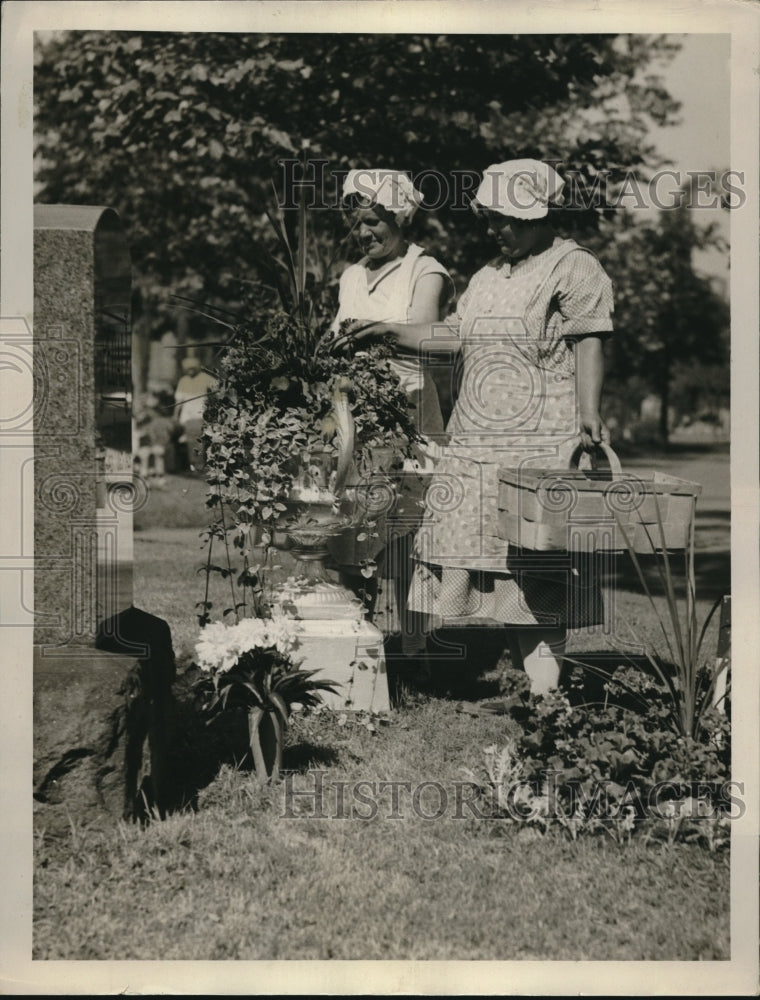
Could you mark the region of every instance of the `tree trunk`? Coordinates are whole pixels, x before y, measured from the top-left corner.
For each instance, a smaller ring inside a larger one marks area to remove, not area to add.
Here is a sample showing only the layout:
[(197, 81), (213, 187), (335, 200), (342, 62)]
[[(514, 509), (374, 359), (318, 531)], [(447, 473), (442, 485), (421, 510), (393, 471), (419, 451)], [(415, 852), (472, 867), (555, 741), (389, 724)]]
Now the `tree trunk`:
[(151, 317), (145, 298), (140, 291), (136, 290), (133, 298), (132, 311), (132, 367), (133, 389), (135, 397), (142, 398), (147, 392), (150, 356), (150, 339)]
[(669, 420), (670, 398), (670, 363), (668, 359), (663, 359), (660, 377), (660, 403), (659, 432), (662, 443), (667, 444), (669, 440)]

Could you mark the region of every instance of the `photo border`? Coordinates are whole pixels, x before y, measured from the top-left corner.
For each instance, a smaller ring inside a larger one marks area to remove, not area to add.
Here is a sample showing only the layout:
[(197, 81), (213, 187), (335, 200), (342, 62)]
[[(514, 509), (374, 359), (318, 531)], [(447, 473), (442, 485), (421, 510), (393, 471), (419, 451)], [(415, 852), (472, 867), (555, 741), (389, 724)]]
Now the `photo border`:
[[(4, 690), (0, 750), (3, 762), (0, 807), (4, 822), (4, 891), (0, 923), (0, 986), (6, 994), (64, 994), (94, 993), (379, 994), (507, 995), (520, 993), (561, 995), (756, 994), (758, 978), (758, 778), (760, 603), (758, 480), (758, 125), (760, 105), (758, 79), (760, 11), (740, 0), (714, 3), (694, 1), (663, 9), (656, 2), (574, 2), (538, 7), (527, 0), (347, 0), (271, 2), (264, 0), (200, 0), (194, 3), (30, 2), (15, 0), (2, 8), (2, 201), (0, 205), (0, 319), (32, 322), (32, 155), (33, 31), (55, 29), (289, 32), (317, 31), (398, 33), (731, 33), (731, 167), (745, 171), (745, 206), (731, 213), (731, 506), (733, 706), (733, 775), (744, 784), (745, 815), (731, 824), (731, 960), (711, 962), (462, 962), (354, 961), (220, 962), (31, 961), (31, 862), (32, 858), (31, 757), (31, 628), (3, 628)], [(19, 500), (7, 481), (0, 488), (0, 553), (11, 552), (21, 530)]]

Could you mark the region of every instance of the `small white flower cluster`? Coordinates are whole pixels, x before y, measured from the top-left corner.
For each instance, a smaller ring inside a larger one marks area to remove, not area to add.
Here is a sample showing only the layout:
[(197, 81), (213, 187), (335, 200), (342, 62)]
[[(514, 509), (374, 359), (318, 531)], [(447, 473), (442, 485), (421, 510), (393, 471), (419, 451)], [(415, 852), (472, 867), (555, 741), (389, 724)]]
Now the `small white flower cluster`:
[(331, 490), (320, 486), (302, 486), (296, 485), (291, 489), (290, 498), (296, 500), (304, 502), (321, 502), (334, 504), (337, 503), (337, 499)]
[(230, 626), (221, 622), (211, 623), (204, 627), (195, 646), (196, 662), (203, 671), (223, 673), (234, 667), (241, 655), (257, 648), (265, 649), (273, 647), (282, 655), (290, 655), (297, 646), (300, 623), (280, 614), (268, 619), (253, 617), (244, 618), (238, 624)]

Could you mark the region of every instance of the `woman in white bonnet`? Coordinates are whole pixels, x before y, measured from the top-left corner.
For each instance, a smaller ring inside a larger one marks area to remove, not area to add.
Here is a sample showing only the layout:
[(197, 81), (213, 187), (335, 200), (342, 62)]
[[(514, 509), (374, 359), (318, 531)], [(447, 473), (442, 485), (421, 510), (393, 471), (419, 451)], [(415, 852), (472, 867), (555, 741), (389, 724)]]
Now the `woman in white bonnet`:
[[(428, 491), (425, 517), (415, 545), (417, 563), (409, 598), (410, 607), (446, 618), (496, 620), (508, 627), (512, 659), (527, 671), (534, 693), (544, 693), (558, 684), (567, 630), (599, 623), (603, 619), (599, 583), (583, 587), (573, 566), (556, 570), (545, 553), (516, 552), (500, 537), (498, 525), (498, 467), (564, 468), (579, 442), (589, 451), (606, 436), (599, 414), (603, 372), (603, 340), (612, 332), (612, 284), (594, 255), (571, 240), (557, 237), (549, 218), (550, 208), (562, 203), (563, 180), (549, 164), (524, 159), (495, 164), (486, 170), (472, 206), (501, 253), (473, 276), (453, 315), (437, 328), (434, 343), (441, 352), (461, 351), (462, 379), (458, 398), (446, 430), (449, 438)], [(430, 323), (378, 323), (350, 332), (358, 339), (390, 334), (404, 351), (413, 351), (422, 344), (430, 351), (432, 330)]]
[[(409, 226), (422, 201), (421, 193), (416, 190), (407, 174), (398, 170), (351, 170), (344, 181), (343, 206), (349, 213), (354, 234), (364, 254), (361, 260), (345, 269), (340, 279), (339, 306), (334, 325), (335, 331), (347, 319), (393, 322), (435, 322), (441, 318), (453, 294), (453, 284), (444, 266), (421, 247), (409, 241), (407, 234)], [(435, 382), (420, 362), (417, 350), (409, 352), (399, 345), (399, 355), (390, 363), (410, 401), (417, 429), (433, 441), (441, 441), (444, 428)]]
[[(339, 292), (339, 308), (333, 326), (335, 334), (346, 320), (427, 323), (440, 321), (454, 293), (453, 284), (444, 266), (408, 237), (409, 226), (423, 199), (406, 173), (388, 169), (362, 169), (349, 171), (343, 186), (343, 205), (364, 256), (342, 273)], [(416, 348), (410, 351), (399, 345), (396, 357), (389, 362), (409, 400), (410, 414), (424, 440), (416, 446), (415, 463), (406, 462), (401, 495), (396, 512), (398, 523), (379, 519), (376, 539), (369, 539), (352, 555), (346, 549), (346, 538), (332, 546), (334, 558), (346, 569), (360, 556), (379, 559), (385, 583), (386, 610), (401, 633), (402, 652), (410, 659), (424, 654), (426, 621), (405, 608), (412, 566), (408, 557), (412, 539), (408, 525), (420, 511), (425, 482), (417, 473), (430, 472), (443, 440), (444, 424), (435, 382), (421, 362)]]

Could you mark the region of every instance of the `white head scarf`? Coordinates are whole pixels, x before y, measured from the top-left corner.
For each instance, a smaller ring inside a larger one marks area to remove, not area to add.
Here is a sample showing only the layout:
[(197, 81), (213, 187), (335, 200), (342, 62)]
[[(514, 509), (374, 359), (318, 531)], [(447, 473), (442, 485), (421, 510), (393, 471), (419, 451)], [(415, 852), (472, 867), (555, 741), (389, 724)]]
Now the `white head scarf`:
[(562, 190), (565, 183), (561, 176), (548, 164), (534, 159), (517, 159), (489, 166), (486, 170), (474, 200), (478, 206), (511, 217), (522, 219), (538, 219), (547, 216), (549, 203), (561, 205), (563, 201)]
[(408, 175), (404, 172), (385, 169), (376, 170), (366, 169), (350, 170), (344, 182), (343, 193), (344, 199), (351, 194), (367, 199), (368, 203), (377, 203), (393, 214), (396, 224), (401, 225), (411, 220), (423, 200), (421, 193), (415, 189)]

